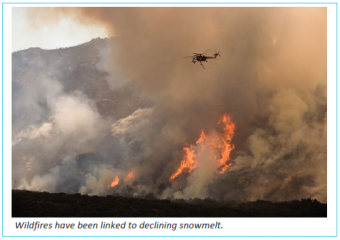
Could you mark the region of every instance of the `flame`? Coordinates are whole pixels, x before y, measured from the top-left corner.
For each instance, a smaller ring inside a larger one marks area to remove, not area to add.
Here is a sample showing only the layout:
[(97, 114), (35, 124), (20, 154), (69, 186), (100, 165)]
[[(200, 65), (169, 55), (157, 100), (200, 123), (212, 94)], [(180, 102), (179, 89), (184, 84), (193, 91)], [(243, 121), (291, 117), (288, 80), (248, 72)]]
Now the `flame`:
[(221, 157), (219, 160), (219, 165), (222, 167), (220, 173), (224, 173), (227, 169), (231, 168), (231, 164), (227, 164), (227, 163), (230, 159), (230, 154), (231, 152), (235, 147), (231, 142), (233, 138), (235, 132), (235, 128), (236, 126), (234, 122), (232, 122), (231, 117), (226, 114), (223, 115), (223, 119), (222, 121), (225, 126), (224, 127), (224, 134), (222, 138), (221, 137), (222, 145)]
[(224, 164), (226, 165), (222, 166), (219, 173), (221, 173), (221, 174), (225, 172), (227, 170), (231, 170), (232, 164), (230, 163), (228, 164)]
[(204, 130), (205, 129), (201, 129), (201, 131), (200, 138), (196, 141), (196, 145), (197, 145), (203, 142), (206, 137)]
[[(217, 121), (219, 125), (223, 125), (223, 133), (219, 133), (210, 135), (206, 135), (203, 128), (201, 129), (201, 133), (199, 138), (196, 142), (195, 146), (191, 145), (189, 149), (188, 147), (183, 148), (185, 155), (182, 161), (180, 166), (175, 173), (171, 175), (170, 180), (172, 180), (179, 176), (186, 168), (188, 173), (189, 173), (198, 166), (197, 157), (207, 148), (208, 148), (214, 151), (217, 157), (213, 160), (217, 161), (219, 168), (219, 173), (221, 174), (228, 170), (231, 170), (232, 164), (233, 163), (229, 163), (231, 151), (236, 147), (231, 143), (235, 133), (236, 126), (229, 115), (224, 114), (221, 120)], [(197, 152), (199, 148), (199, 153), (195, 153), (195, 149)]]
[(134, 173), (132, 170), (127, 176), (125, 179), (125, 182), (135, 177), (134, 174)]
[(119, 184), (119, 179), (117, 175), (114, 180), (111, 182), (110, 187), (113, 188)]
[(187, 147), (183, 148), (183, 151), (185, 151), (185, 155), (183, 161), (182, 159), (181, 164), (177, 171), (173, 174), (171, 175), (170, 180), (176, 179), (175, 178), (179, 175), (180, 175), (186, 168), (188, 173), (189, 173), (194, 169), (197, 167), (196, 156), (195, 151), (191, 148), (193, 147), (191, 144), (190, 148)]

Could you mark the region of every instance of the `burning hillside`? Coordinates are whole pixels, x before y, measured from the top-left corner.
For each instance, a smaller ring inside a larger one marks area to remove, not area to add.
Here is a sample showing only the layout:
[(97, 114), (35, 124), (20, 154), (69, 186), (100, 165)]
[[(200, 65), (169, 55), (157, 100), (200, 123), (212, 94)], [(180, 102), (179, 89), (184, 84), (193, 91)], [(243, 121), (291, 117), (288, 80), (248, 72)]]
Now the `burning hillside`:
[[(36, 18), (27, 18), (35, 28), (64, 18), (78, 23), (104, 26), (114, 37), (107, 39), (98, 39), (75, 47), (55, 50), (30, 49), (13, 53), (13, 179), (19, 189), (100, 195), (144, 196), (151, 193), (159, 198), (211, 198), (220, 200), (249, 201), (263, 200), (280, 201), (309, 198), (327, 203), (327, 27), (327, 13), (325, 8), (133, 8), (31, 8), (26, 11)], [(182, 58), (189, 53), (204, 51), (209, 48), (221, 51), (223, 56), (204, 70)], [(46, 16), (53, 16), (53, 21), (45, 23)], [(199, 22), (195, 16), (203, 16)]]
[[(232, 167), (232, 163), (229, 163), (231, 151), (234, 149), (234, 145), (231, 143), (235, 132), (235, 124), (236, 123), (232, 122), (230, 115), (224, 114), (221, 120), (218, 121), (218, 126), (222, 132), (214, 132), (210, 135), (205, 135), (204, 129), (201, 129), (201, 133), (199, 138), (196, 142), (195, 145), (191, 144), (183, 148), (183, 158), (177, 170), (170, 176), (169, 180), (170, 182), (177, 178), (180, 174), (185, 173), (190, 174), (195, 168), (200, 167), (201, 156), (203, 155), (208, 156), (210, 164), (216, 166), (215, 172), (221, 174)], [(110, 183), (110, 188), (116, 187), (119, 183), (119, 177), (115, 175), (115, 179)], [(132, 171), (126, 175), (124, 185), (129, 180), (134, 178), (134, 172)]]
[(210, 161), (212, 165), (216, 165), (216, 168), (220, 168), (220, 173), (224, 173), (227, 169), (231, 168), (232, 164), (231, 163), (227, 163), (230, 159), (230, 154), (234, 147), (231, 143), (235, 130), (235, 124), (231, 121), (231, 117), (225, 114), (222, 119), (218, 122), (219, 124), (223, 123), (223, 132), (219, 134), (215, 133), (212, 135), (206, 135), (202, 128), (200, 138), (196, 141), (196, 145), (194, 146), (191, 144), (189, 149), (189, 147), (182, 148), (185, 153), (184, 159), (181, 161), (181, 165), (175, 173), (171, 175), (170, 180), (173, 180), (185, 170), (189, 173), (194, 169), (199, 166), (199, 159), (201, 155), (203, 155), (206, 150), (209, 155), (211, 151), (212, 153)]

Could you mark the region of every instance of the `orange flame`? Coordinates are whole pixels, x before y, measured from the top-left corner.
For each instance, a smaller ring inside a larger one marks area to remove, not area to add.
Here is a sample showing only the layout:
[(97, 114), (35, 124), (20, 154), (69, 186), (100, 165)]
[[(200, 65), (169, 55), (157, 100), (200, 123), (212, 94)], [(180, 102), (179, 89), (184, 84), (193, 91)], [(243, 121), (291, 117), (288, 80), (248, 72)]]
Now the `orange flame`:
[[(211, 149), (220, 156), (217, 160), (219, 168), (219, 173), (223, 173), (227, 170), (230, 170), (232, 166), (232, 163), (228, 163), (230, 156), (231, 152), (235, 147), (231, 142), (234, 136), (236, 126), (229, 115), (224, 114), (222, 118), (217, 124), (223, 124), (223, 133), (215, 135), (206, 135), (203, 128), (201, 129), (201, 133), (199, 138), (196, 142), (196, 146), (201, 147), (193, 149), (193, 145), (188, 148), (186, 147), (182, 149), (185, 151), (185, 155), (182, 161), (180, 166), (175, 173), (171, 175), (170, 180), (174, 179), (180, 175), (186, 168), (189, 173), (199, 165), (196, 159), (197, 155), (199, 156), (204, 150), (207, 147)], [(200, 149), (201, 152), (195, 153), (195, 149)]]
[(125, 182), (135, 177), (134, 174), (134, 173), (132, 170), (127, 176), (125, 179)]
[(119, 179), (117, 175), (114, 180), (114, 181), (111, 182), (110, 187), (113, 188), (119, 184)]
[(220, 173), (224, 173), (227, 169), (231, 168), (231, 164), (227, 164), (227, 163), (230, 159), (230, 154), (231, 152), (235, 147), (231, 142), (233, 138), (235, 132), (235, 128), (236, 126), (234, 122), (232, 122), (231, 117), (226, 114), (224, 114), (222, 122), (225, 124), (224, 129), (224, 134), (222, 138), (221, 137), (222, 145), (221, 157), (219, 160), (219, 165), (222, 167)]
[(192, 148), (192, 144), (190, 148), (186, 147), (182, 149), (185, 151), (185, 155), (183, 161), (182, 159), (181, 164), (177, 171), (173, 174), (171, 175), (170, 180), (172, 180), (176, 178), (179, 174), (180, 175), (186, 168), (189, 174), (193, 169), (197, 167), (197, 163), (195, 159), (196, 157), (196, 155), (193, 149)]
[(204, 129), (201, 129), (201, 131), (200, 138), (196, 141), (196, 145), (197, 145), (203, 142), (206, 137), (205, 132), (204, 134)]

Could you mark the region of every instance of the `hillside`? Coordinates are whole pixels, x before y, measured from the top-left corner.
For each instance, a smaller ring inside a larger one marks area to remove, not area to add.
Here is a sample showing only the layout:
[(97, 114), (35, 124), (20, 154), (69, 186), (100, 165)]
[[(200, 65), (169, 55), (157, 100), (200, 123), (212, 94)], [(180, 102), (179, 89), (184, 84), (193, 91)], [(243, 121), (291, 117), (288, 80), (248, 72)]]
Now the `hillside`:
[(75, 194), (37, 192), (13, 190), (12, 195), (13, 199), (12, 214), (13, 217), (327, 217), (327, 205), (311, 199), (304, 199), (300, 201), (281, 202), (275, 203), (268, 201), (260, 201), (240, 203), (220, 202), (209, 199), (194, 199), (188, 202), (181, 199), (171, 201), (169, 200), (159, 200), (148, 194), (144, 199), (136, 198), (130, 198), (108, 195), (104, 197)]
[[(58, 119), (62, 118), (68, 122), (64, 126), (72, 124), (77, 125), (81, 121), (86, 124), (79, 130), (87, 133), (86, 127), (87, 117), (78, 118), (78, 122), (73, 120), (77, 117), (75, 113), (79, 108), (101, 120), (91, 125), (99, 128), (105, 125), (106, 130), (101, 132), (102, 138), (91, 138), (91, 143), (101, 141), (101, 145), (107, 142), (107, 148), (112, 148), (113, 144), (108, 142), (110, 135), (110, 126), (108, 122), (114, 122), (129, 115), (138, 109), (150, 106), (150, 102), (136, 87), (129, 84), (113, 87), (109, 84), (110, 76), (101, 66), (102, 52), (109, 49), (108, 44), (112, 43), (114, 39), (102, 39), (98, 38), (83, 44), (73, 47), (50, 50), (35, 48), (20, 51), (12, 53), (12, 134), (13, 138), (12, 145), (13, 182), (18, 181), (23, 178), (31, 179), (37, 174), (42, 174), (49, 169), (61, 165), (66, 155), (77, 155), (81, 159), (89, 155), (90, 161), (96, 163), (106, 161), (99, 157), (98, 148), (85, 146), (79, 138), (79, 131), (70, 133), (62, 134)], [(36, 135), (36, 129), (44, 129), (44, 126), (50, 126), (48, 135)], [(64, 112), (68, 105), (64, 101), (70, 101), (76, 105), (70, 107)], [(108, 155), (106, 150), (101, 156), (105, 155), (107, 159), (112, 159), (112, 155)], [(71, 192), (77, 192), (73, 188)], [(77, 172), (84, 172), (84, 169)]]
[[(32, 48), (12, 53), (13, 119), (13, 127), (14, 132), (24, 127), (20, 123), (25, 122), (26, 127), (32, 124), (38, 124), (46, 119), (40, 115), (38, 117), (32, 114), (32, 102), (27, 100), (26, 94), (39, 94), (41, 83), (47, 79), (60, 83), (63, 89), (66, 94), (76, 95), (80, 93), (86, 95), (90, 100), (94, 101), (99, 112), (103, 116), (109, 116), (115, 119), (119, 119), (127, 116), (139, 108), (150, 104), (136, 89), (126, 85), (119, 88), (111, 89), (106, 79), (107, 75), (106, 71), (100, 71), (98, 65), (100, 61), (100, 52), (104, 50), (108, 43), (115, 39), (104, 39), (98, 38), (83, 44), (73, 47), (50, 50), (46, 50), (38, 48)], [(39, 108), (44, 106), (47, 114), (48, 109), (45, 102), (41, 101)]]
[[(306, 187), (316, 189), (318, 183), (311, 171), (300, 172), (309, 166), (314, 170), (313, 161), (322, 158), (326, 159), (325, 152), (315, 159), (305, 152), (311, 150), (303, 142), (281, 156), (276, 159), (277, 163), (250, 165), (257, 163), (253, 157), (259, 147), (251, 144), (254, 134), (245, 130), (250, 122), (243, 122), (242, 117), (234, 120), (228, 115), (223, 115), (223, 127), (221, 119), (198, 123), (204, 118), (201, 113), (214, 106), (202, 107), (195, 103), (189, 104), (176, 100), (170, 95), (164, 96), (176, 101), (167, 106), (168, 98), (158, 101), (151, 93), (147, 99), (142, 93), (142, 85), (124, 80), (125, 85), (113, 85), (113, 81), (128, 75), (121, 76), (115, 67), (122, 58), (112, 58), (114, 46), (119, 42), (115, 38), (105, 39), (98, 38), (74, 47), (51, 50), (33, 48), (13, 53), (12, 58), (13, 73), (12, 140), (12, 164), (13, 188), (39, 192), (15, 192), (13, 199), (13, 215), (18, 216), (98, 216), (299, 216), (326, 216), (326, 205), (313, 200), (297, 201), (302, 198), (323, 200), (312, 192), (305, 191)], [(203, 154), (202, 159), (196, 158), (194, 166), (200, 166), (191, 173), (192, 169), (185, 167), (176, 180), (169, 183), (169, 178), (182, 164), (184, 151), (191, 142), (192, 153)], [(245, 157), (242, 164), (220, 175), (216, 170), (220, 168), (209, 162), (229, 154), (234, 165), (235, 156)], [(197, 197), (240, 202), (259, 199), (274, 201), (295, 201), (277, 203), (262, 201), (234, 204), (217, 202), (197, 199), (189, 203), (181, 200), (171, 201), (156, 200), (154, 196), (168, 198), (193, 198)], [(269, 126), (260, 139), (281, 154), (280, 149), (286, 149), (286, 142), (274, 144), (264, 141), (270, 135), (274, 140), (279, 135), (272, 133), (274, 126)], [(215, 134), (218, 138), (213, 147), (204, 153), (205, 146)], [(206, 128), (206, 143), (198, 144), (198, 133)], [(321, 124), (316, 136), (323, 136), (326, 126)], [(95, 197), (119, 192), (123, 197)], [(126, 196), (149, 196), (150, 200), (131, 198)], [(268, 151), (262, 161), (270, 160), (272, 155)], [(227, 85), (222, 92), (226, 97), (230, 91)], [(294, 168), (303, 169), (295, 174), (290, 170)], [(317, 148), (324, 151), (325, 141)], [(240, 142), (244, 142), (246, 148), (238, 147)], [(188, 130), (195, 124), (197, 129)], [(150, 97), (155, 101), (155, 107), (151, 102)], [(178, 109), (182, 104), (187, 105), (182, 109)], [(260, 125), (266, 126), (265, 120)], [(296, 159), (302, 161), (297, 164)], [(212, 95), (208, 90), (207, 95)]]

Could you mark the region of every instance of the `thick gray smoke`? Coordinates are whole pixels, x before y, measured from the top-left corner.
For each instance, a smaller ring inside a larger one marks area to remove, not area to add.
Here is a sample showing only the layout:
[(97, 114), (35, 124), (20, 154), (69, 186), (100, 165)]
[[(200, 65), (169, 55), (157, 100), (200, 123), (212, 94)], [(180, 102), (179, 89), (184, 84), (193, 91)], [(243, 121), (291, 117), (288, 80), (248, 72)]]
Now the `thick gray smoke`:
[[(173, 197), (185, 198), (206, 197), (229, 200), (248, 200), (265, 199), (279, 201), (311, 197), (327, 202), (327, 98), (326, 87), (327, 81), (326, 40), (327, 8), (300, 8), (69, 8), (31, 9), (34, 26), (43, 24), (41, 16), (51, 16), (51, 22), (67, 17), (84, 24), (104, 25), (114, 36), (110, 45), (101, 52), (101, 59), (97, 67), (107, 73), (107, 79), (112, 89), (128, 84), (136, 87), (153, 102), (152, 107), (137, 110), (130, 115), (119, 120), (100, 116), (93, 102), (86, 96), (66, 94), (56, 81), (44, 78), (38, 88), (44, 89), (32, 100), (30, 95), (23, 96), (36, 103), (41, 97), (47, 100), (48, 118), (39, 125), (19, 124), (13, 142), (13, 156), (25, 151), (25, 162), (31, 168), (35, 164), (34, 171), (28, 171), (13, 164), (14, 178), (22, 176), (20, 188), (38, 190), (76, 192), (103, 195), (113, 192), (140, 194), (153, 193), (162, 198)], [(217, 133), (217, 123), (224, 113), (231, 114), (237, 128), (232, 142), (236, 147), (231, 153), (232, 170), (219, 175), (216, 166), (209, 161), (214, 158), (208, 151), (199, 158), (200, 165), (190, 173), (184, 173), (169, 183), (169, 178), (178, 168), (183, 157), (183, 147), (196, 143), (202, 128), (208, 134)], [(197, 52), (202, 52), (209, 48), (221, 52), (222, 57), (205, 63), (206, 70), (182, 57)], [(17, 142), (28, 137), (27, 146), (16, 147)], [(108, 187), (117, 175), (121, 181), (113, 188)], [(133, 179), (125, 179), (132, 170), (135, 174)], [(78, 154), (91, 153), (81, 158)]]

